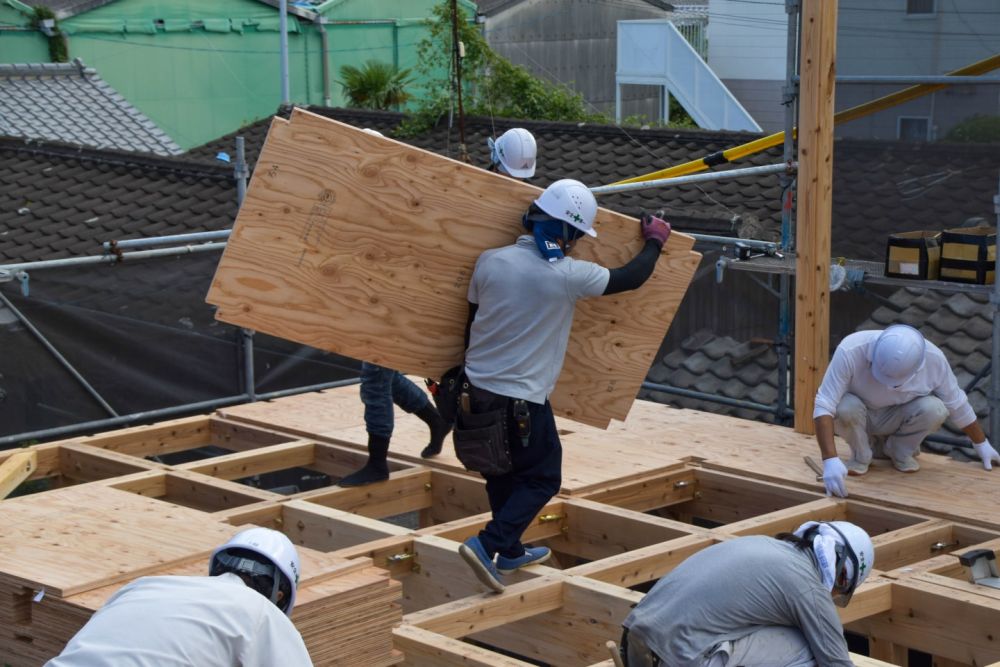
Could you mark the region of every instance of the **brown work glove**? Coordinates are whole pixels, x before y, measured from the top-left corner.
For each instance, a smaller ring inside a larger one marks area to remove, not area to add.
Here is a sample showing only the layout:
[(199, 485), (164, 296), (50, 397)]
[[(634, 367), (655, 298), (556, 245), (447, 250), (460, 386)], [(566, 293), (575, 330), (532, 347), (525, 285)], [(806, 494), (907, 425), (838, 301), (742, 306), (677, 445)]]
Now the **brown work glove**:
[(653, 215), (643, 212), (640, 218), (640, 223), (642, 235), (645, 240), (652, 240), (657, 243), (661, 249), (668, 239), (671, 232), (670, 224), (663, 219), (664, 211), (658, 211)]

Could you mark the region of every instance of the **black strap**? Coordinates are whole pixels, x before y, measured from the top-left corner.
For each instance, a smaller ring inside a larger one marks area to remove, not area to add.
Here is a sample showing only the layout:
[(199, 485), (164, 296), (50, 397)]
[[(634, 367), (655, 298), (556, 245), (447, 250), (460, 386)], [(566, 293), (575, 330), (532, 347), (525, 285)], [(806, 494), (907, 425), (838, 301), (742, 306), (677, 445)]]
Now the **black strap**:
[[(623, 627), (623, 631), (620, 642), (619, 649), (620, 656), (625, 667), (629, 667), (628, 652), (629, 640), (628, 642), (629, 630), (627, 627)], [(643, 644), (648, 652), (649, 653), (650, 663), (653, 667), (659, 667), (662, 663), (660, 657), (651, 649)]]

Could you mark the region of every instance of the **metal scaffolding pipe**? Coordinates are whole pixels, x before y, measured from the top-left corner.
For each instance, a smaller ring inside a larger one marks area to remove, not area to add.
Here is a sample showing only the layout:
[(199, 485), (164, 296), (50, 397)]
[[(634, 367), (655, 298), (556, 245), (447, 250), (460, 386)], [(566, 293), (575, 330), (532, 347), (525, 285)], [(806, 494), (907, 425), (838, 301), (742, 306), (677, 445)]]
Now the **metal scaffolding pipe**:
[(726, 245), (742, 244), (748, 247), (760, 249), (769, 252), (773, 252), (778, 250), (778, 244), (774, 242), (768, 241), (711, 235), (684, 232), (689, 236), (693, 237), (696, 241)]
[(281, 104), (287, 106), (290, 102), (289, 69), (288, 36), (287, 0), (279, 0), (279, 47), (280, 55), (279, 59), (281, 94)]
[(105, 241), (102, 245), (106, 250), (139, 248), (151, 246), (193, 243), (212, 241), (220, 239), (226, 239), (231, 235), (231, 230), (219, 230), (221, 231), (200, 232), (134, 239)]
[(15, 316), (58, 362), (106, 412), (113, 416), (119, 415), (103, 398), (97, 391), (38, 329), (9, 301), (6, 296), (0, 293), (0, 300)]
[[(67, 436), (83, 433), (91, 433), (110, 428), (126, 425), (134, 422), (155, 420), (180, 414), (193, 413), (246, 402), (246, 395), (233, 396), (171, 407), (134, 413), (128, 415), (53, 428), (0, 437), (0, 447), (32, 440), (44, 440), (60, 436)], [(360, 383), (360, 378), (349, 379), (266, 393), (258, 396), (262, 401), (296, 394), (335, 388)]]
[[(245, 197), (249, 172), (248, 166), (245, 157), (245, 143), (243, 135), (235, 137), (236, 161), (234, 168), (234, 176), (237, 186), (237, 198), (238, 206), (241, 206)], [(226, 235), (230, 233), (227, 230)]]
[(601, 186), (590, 188), (591, 192), (595, 195), (618, 193), (654, 188), (733, 179), (744, 177), (767, 175), (781, 173), (794, 172), (797, 168), (796, 163), (786, 164), (778, 164), (711, 172), (640, 182)]
[(644, 381), (641, 386), (645, 389), (690, 398), (697, 399), (729, 406), (753, 410), (777, 415), (781, 417), (794, 415), (793, 411), (785, 408), (785, 414), (779, 414), (779, 407), (759, 403), (726, 397), (652, 382)]
[[(794, 82), (798, 56), (799, 2), (791, 0), (786, 0), (787, 25), (786, 30), (786, 68), (783, 95), (784, 114), (783, 159), (790, 164), (795, 158), (794, 133), (798, 89)], [(779, 278), (779, 317), (775, 348), (778, 364), (777, 392), (778, 420), (784, 422), (783, 415), (793, 401), (790, 390), (792, 384), (789, 380), (789, 342), (791, 335), (791, 280), (789, 275), (783, 273)], [(794, 249), (792, 210), (792, 191), (795, 180), (792, 174), (785, 173), (780, 176), (781, 194), (781, 251), (787, 253)]]
[(4, 274), (11, 274), (18, 271), (34, 271), (65, 268), (78, 266), (104, 264), (114, 264), (128, 260), (150, 259), (222, 250), (225, 246), (226, 242), (217, 242), (198, 245), (190, 245), (174, 248), (164, 248), (126, 253), (88, 256), (0, 265), (0, 281), (4, 279)]
[[(997, 371), (1000, 367), (1000, 252), (995, 256), (995, 278), (990, 300), (993, 307), (992, 328), (991, 370), (990, 390), (988, 398), (989, 412), (988, 420), (989, 430), (988, 436), (996, 441), (1000, 436), (1000, 372)], [(998, 181), (998, 193), (994, 197), (994, 206), (998, 225), (1000, 225), (1000, 181)]]

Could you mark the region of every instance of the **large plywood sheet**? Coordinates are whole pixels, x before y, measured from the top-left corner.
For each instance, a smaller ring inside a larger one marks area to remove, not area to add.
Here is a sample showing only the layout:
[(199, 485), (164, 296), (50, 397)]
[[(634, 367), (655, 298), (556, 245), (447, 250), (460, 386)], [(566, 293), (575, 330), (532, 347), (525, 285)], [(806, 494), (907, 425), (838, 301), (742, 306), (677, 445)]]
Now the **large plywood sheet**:
[[(541, 189), (297, 109), (290, 121), (274, 120), (245, 199), (207, 298), (223, 321), (425, 377), (436, 377), (462, 359), (469, 278), (481, 251), (511, 243), (521, 231), (521, 215)], [(691, 237), (674, 232), (651, 279), (638, 291), (579, 303), (563, 372), (551, 402), (559, 414), (603, 428), (613, 419), (624, 420), (699, 262)], [(642, 246), (636, 220), (601, 208), (597, 224), (599, 239), (580, 241), (573, 256), (613, 267), (625, 264)]]

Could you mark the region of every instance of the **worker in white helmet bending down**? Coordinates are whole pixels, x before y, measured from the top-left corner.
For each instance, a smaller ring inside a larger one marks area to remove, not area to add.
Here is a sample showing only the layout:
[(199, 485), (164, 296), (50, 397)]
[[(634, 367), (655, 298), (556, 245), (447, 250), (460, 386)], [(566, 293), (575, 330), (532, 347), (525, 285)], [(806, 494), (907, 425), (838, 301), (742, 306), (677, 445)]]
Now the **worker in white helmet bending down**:
[(542, 507), (561, 489), (561, 446), (549, 399), (561, 372), (577, 300), (637, 289), (650, 277), (670, 232), (670, 225), (658, 216), (643, 215), (639, 230), (645, 245), (628, 264), (611, 270), (592, 262), (567, 257), (578, 238), (598, 236), (594, 228), (597, 206), (593, 193), (581, 182), (564, 178), (549, 185), (522, 216), (526, 233), (512, 245), (485, 251), (477, 260), (467, 293), (470, 304), (461, 406), (455, 423), (454, 440), (456, 453), (466, 468), (484, 475), (492, 517), (483, 529), (460, 546), (460, 553), (482, 583), (497, 593), (505, 589), (500, 576), (547, 559), (551, 553), (547, 547), (525, 547), (520, 538)]
[[(910, 473), (919, 470), (918, 456), (923, 439), (940, 428), (947, 417), (969, 437), (985, 469), (992, 470), (992, 463), (1000, 463), (1000, 455), (989, 442), (978, 422), (974, 411), (941, 350), (910, 325), (895, 324), (882, 331), (874, 330), (857, 332), (844, 338), (836, 350), (815, 398), (814, 417), (816, 436), (824, 462), (823, 480), (828, 494), (846, 497), (846, 475), (865, 475), (873, 457), (889, 459), (897, 470)], [(851, 450), (851, 458), (846, 465), (837, 457), (834, 440), (835, 432), (847, 442)]]
[(874, 564), (873, 543), (865, 531), (851, 522), (807, 522), (791, 534), (742, 537), (718, 543), (694, 554), (657, 582), (625, 620), (620, 649), (626, 667), (835, 667), (852, 665), (836, 606), (845, 607)]
[(299, 557), (293, 544), (283, 533), (263, 528), (252, 528), (241, 532), (214, 551), (209, 562), (209, 576), (153, 576), (140, 578), (118, 590), (69, 642), (61, 654), (47, 663), (46, 667), (186, 667), (197, 665), (220, 667), (311, 667), (312, 662), (299, 632), (289, 619), (295, 600), (299, 574)]

